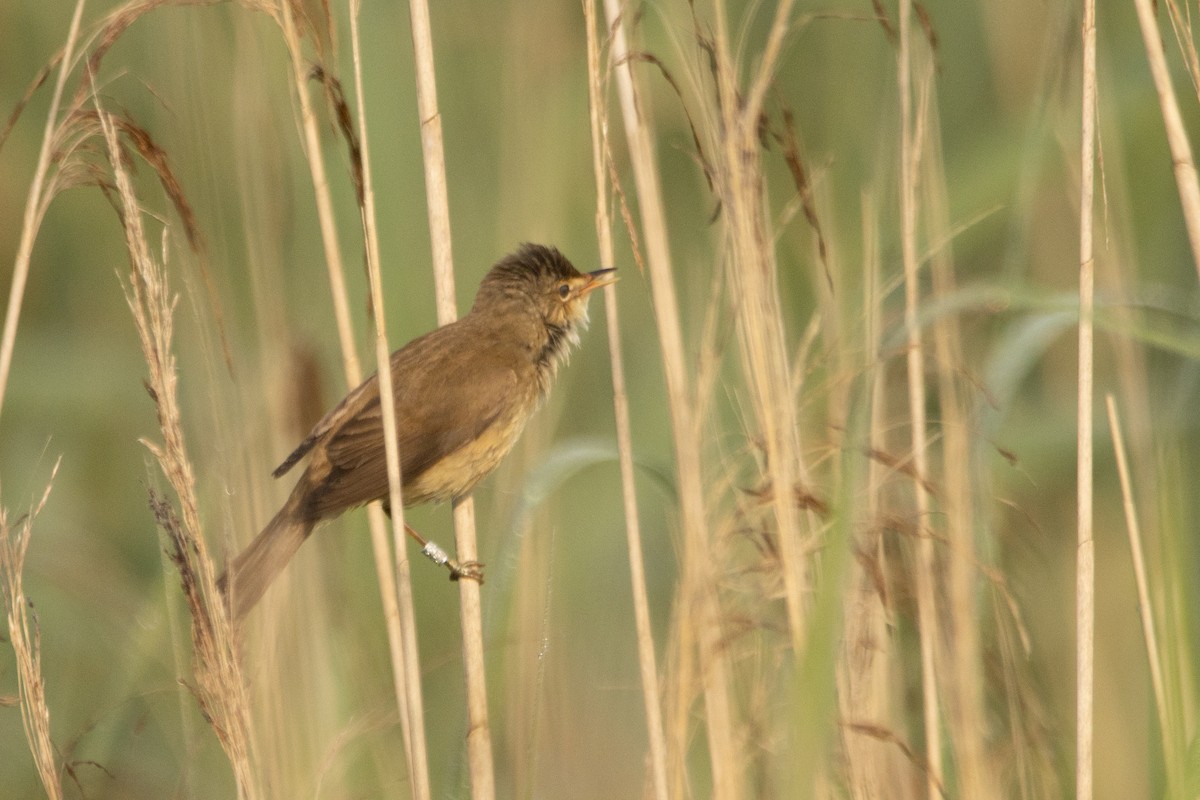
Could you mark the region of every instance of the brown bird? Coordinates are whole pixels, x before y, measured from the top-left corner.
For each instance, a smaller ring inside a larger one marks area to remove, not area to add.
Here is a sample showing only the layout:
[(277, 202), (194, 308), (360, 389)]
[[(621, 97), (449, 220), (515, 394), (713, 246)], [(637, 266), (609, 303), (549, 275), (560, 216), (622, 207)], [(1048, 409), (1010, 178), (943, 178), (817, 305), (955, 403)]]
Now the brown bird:
[[(557, 249), (526, 243), (493, 266), (481, 283), (472, 310), (459, 320), (409, 342), (390, 357), (405, 506), (464, 498), (509, 453), (530, 416), (549, 392), (555, 376), (586, 325), (589, 294), (615, 281), (612, 268), (581, 274)], [(284, 505), (258, 536), (231, 564), (219, 581), (235, 622), (245, 617), (320, 521), (338, 516), (347, 509), (388, 497), (388, 486), (378, 379), (373, 374), (332, 409), (272, 474), (280, 478), (307, 455), (310, 460)], [(471, 564), (462, 569), (451, 562), (453, 576), (479, 577)]]

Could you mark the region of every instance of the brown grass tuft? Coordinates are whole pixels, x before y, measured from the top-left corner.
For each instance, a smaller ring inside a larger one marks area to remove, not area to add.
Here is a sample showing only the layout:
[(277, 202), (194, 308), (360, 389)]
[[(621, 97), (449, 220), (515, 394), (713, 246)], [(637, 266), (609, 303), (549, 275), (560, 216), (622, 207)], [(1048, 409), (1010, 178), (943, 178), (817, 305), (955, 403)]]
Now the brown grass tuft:
[(145, 386), (155, 406), (163, 442), (142, 441), (155, 457), (180, 506), (178, 516), (170, 504), (152, 493), (150, 506), (172, 545), (171, 557), (179, 569), (192, 622), (193, 668), (197, 683), (194, 691), (206, 718), (213, 729), (233, 768), (239, 797), (253, 799), (262, 795), (251, 763), (250, 716), (233, 629), (216, 581), (216, 570), (201, 527), (193, 467), (186, 448), (178, 397), (178, 378), (172, 346), (176, 297), (169, 291), (164, 267), (152, 256), (143, 222), (143, 212), (130, 180), (118, 139), (120, 128), (115, 118), (97, 105), (96, 118), (102, 130), (117, 193), (118, 213), (124, 231), (131, 267), (125, 291), (148, 370)]
[(42, 496), (29, 512), (14, 522), (10, 522), (7, 510), (0, 505), (0, 582), (7, 611), (7, 625), (9, 640), (15, 654), (17, 667), (18, 695), (10, 705), (19, 705), (26, 738), (46, 795), (53, 800), (63, 797), (59, 759), (50, 736), (50, 711), (47, 703), (42, 671), (40, 630), (34, 604), (26, 595), (24, 585), (24, 569), (34, 521), (46, 504), (62, 458), (55, 463)]

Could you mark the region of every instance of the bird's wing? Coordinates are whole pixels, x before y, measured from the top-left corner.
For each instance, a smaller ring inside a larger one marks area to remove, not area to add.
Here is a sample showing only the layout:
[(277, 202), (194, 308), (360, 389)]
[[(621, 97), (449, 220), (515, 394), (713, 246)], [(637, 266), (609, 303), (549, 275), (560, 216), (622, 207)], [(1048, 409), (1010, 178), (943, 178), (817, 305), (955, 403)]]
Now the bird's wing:
[[(392, 355), (392, 366), (403, 483), (407, 487), (427, 469), (479, 436), (518, 401), (518, 374), (483, 343), (463, 336), (465, 331), (451, 327), (429, 333)], [(387, 482), (381, 411), (377, 381), (373, 378), (373, 390), (360, 396), (356, 409), (346, 408), (345, 419), (330, 430), (323, 445), (331, 470), (318, 501), (322, 515), (387, 495)]]
[(306, 456), (319, 441), (330, 433), (339, 423), (341, 419), (353, 413), (353, 409), (371, 401), (371, 395), (374, 395), (374, 403), (378, 403), (378, 383), (373, 375), (350, 392), (341, 402), (327, 413), (313, 428), (307, 436), (271, 474), (276, 478), (281, 477)]

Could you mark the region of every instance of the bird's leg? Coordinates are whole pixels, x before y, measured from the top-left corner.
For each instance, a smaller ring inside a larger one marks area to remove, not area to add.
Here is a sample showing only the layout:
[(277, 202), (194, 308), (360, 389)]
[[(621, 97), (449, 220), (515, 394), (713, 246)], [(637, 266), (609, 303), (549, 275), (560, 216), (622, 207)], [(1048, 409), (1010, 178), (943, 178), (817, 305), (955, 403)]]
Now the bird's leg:
[[(483, 563), (475, 561), (459, 562), (451, 558), (448, 553), (436, 543), (426, 539), (405, 521), (404, 526), (408, 535), (421, 545), (421, 552), (428, 558), (436, 564), (447, 567), (452, 581), (463, 579), (471, 579), (483, 584)], [(390, 503), (386, 500), (381, 503), (386, 515), (391, 519), (391, 510)]]
[(436, 564), (447, 567), (449, 571), (451, 580), (470, 579), (483, 584), (483, 564), (477, 561), (459, 562), (453, 559), (438, 545), (434, 542), (427, 540), (405, 522), (406, 532), (423, 547), (421, 552)]

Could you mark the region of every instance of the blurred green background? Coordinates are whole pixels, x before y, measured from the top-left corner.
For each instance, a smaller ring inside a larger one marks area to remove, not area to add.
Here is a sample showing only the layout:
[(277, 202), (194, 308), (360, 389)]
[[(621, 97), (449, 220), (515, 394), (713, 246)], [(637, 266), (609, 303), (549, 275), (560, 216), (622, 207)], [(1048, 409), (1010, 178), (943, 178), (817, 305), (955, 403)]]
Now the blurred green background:
[[(177, 577), (165, 566), (146, 491), (163, 483), (139, 437), (158, 439), (157, 420), (142, 385), (145, 369), (121, 286), (129, 263), (113, 210), (95, 188), (73, 188), (54, 199), (38, 234), (0, 429), (0, 501), (16, 519), (63, 459), (48, 506), (36, 522), (24, 579), (36, 608), (54, 741), (72, 770), (69, 797), (228, 796), (233, 789), (218, 747), (176, 682), (188, 673), (166, 607), (178, 607)], [(1002, 571), (1033, 637), (1025, 672), (1065, 787), (1072, 776), (1075, 399), (1075, 329), (1070, 306), (1078, 265), (1079, 17), (1073, 4), (997, 0), (925, 4), (937, 36), (936, 145), (943, 160), (958, 285), (1008, 290), (1009, 304), (973, 304), (962, 311), (966, 370), (979, 385), (976, 439), (990, 445), (989, 484), (975, 487), (992, 514), (984, 549)], [(177, 234), (170, 242), (181, 399), (208, 532), (218, 550), (249, 539), (291, 486), (267, 477), (313, 419), (345, 392), (311, 185), (295, 123), (287, 53), (278, 30), (262, 13), (224, 3), (157, 10), (136, 21), (106, 56), (96, 83), (109, 108), (125, 109), (167, 152), (205, 236), (202, 257), (188, 256)], [(490, 654), (496, 658), (491, 687), (501, 786), (530, 785), (538, 797), (629, 797), (641, 791), (644, 752), (601, 302), (596, 301), (592, 329), (514, 455), (477, 493)], [(1198, 294), (1156, 100), (1130, 2), (1099, 3), (1100, 120), (1104, 191), (1098, 210), (1098, 298), (1125, 314), (1097, 339), (1098, 389), (1122, 400), (1150, 544), (1185, 578), (1196, 576)], [(583, 18), (579, 3), (436, 3), (432, 13), (461, 313), (489, 265), (524, 240), (554, 243), (582, 270), (597, 265)], [(804, 9), (787, 44), (772, 101), (792, 108), (835, 264), (836, 301), (850, 320), (861, 316), (862, 196), (878, 203), (884, 275), (899, 275), (895, 50), (868, 3), (837, 1)], [(324, 655), (277, 653), (293, 670), (295, 759), (316, 754), (333, 796), (398, 795), (404, 775), (364, 513), (333, 523), (300, 553), (279, 617), (320, 627)], [(368, 1), (362, 11), (365, 88), (391, 342), (395, 346), (435, 325), (407, 8)], [(1161, 790), (1162, 768), (1109, 435), (1097, 404), (1097, 797), (1147, 797)], [(666, 630), (676, 567), (671, 446), (650, 291), (624, 239), (618, 284), (655, 632)], [(714, 202), (696, 165), (681, 101), (652, 66), (640, 65), (654, 115), (685, 331), (698, 337), (708, 307), (715, 261)], [(414, 562), (435, 796), (461, 796), (462, 689), (456, 592), (430, 564)], [(7, 114), (66, 38), (71, 5), (17, 0), (0, 5), (0, 110)], [(0, 152), (0, 254), (11, 264), (54, 78), (35, 94)], [(323, 137), (363, 362), (371, 362), (361, 239), (345, 149), (323, 111)], [(813, 286), (823, 278), (802, 214), (779, 230), (780, 287), (795, 342), (816, 311)], [(689, 88), (705, 79), (684, 3), (639, 5), (643, 43)], [(0, 783), (7, 797), (38, 796), (17, 707), (0, 707)], [(730, 4), (752, 64), (771, 14), (756, 4)], [(1192, 586), (1175, 627), (1188, 686), (1196, 618)], [(446, 509), (418, 509), (409, 520), (445, 546), (454, 541)], [(1200, 124), (1194, 90), (1168, 32), (1168, 44), (1189, 130)], [(773, 207), (782, 208), (794, 192), (778, 154), (767, 156)], [(337, 68), (351, 93), (346, 9), (336, 7)], [(146, 206), (174, 221), (149, 168), (138, 167)], [(0, 648), (0, 697), (17, 694), (12, 652)], [(884, 320), (895, 337), (903, 293), (887, 295)], [(633, 187), (614, 122), (618, 172), (628, 193)], [(114, 6), (96, 1), (85, 10), (85, 31)], [(713, 439), (732, 442), (742, 434), (734, 419)], [(295, 388), (298, 363), (311, 370), (302, 391)]]

